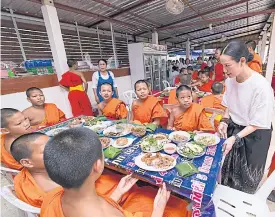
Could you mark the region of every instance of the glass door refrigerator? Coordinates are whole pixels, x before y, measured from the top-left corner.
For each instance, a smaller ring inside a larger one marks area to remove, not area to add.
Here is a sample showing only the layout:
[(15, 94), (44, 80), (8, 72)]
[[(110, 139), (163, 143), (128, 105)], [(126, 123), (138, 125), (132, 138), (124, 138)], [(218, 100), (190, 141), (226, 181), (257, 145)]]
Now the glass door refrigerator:
[(167, 80), (166, 74), (167, 56), (167, 47), (163, 45), (159, 45), (146, 43), (136, 43), (132, 44), (128, 44), (128, 48), (130, 67), (132, 87), (136, 81), (141, 79), (146, 80), (151, 86), (152, 90), (162, 90), (163, 86), (162, 84), (162, 80)]

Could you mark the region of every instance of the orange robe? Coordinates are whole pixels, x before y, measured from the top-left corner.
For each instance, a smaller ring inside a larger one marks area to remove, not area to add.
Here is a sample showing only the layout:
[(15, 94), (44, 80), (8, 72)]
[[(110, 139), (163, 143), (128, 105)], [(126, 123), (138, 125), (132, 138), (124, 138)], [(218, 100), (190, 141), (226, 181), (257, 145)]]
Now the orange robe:
[[(26, 203), (38, 208), (41, 208), (43, 200), (47, 193), (39, 186), (37, 184), (35, 180), (29, 171), (25, 168), (23, 168), (20, 172), (20, 173), (15, 176), (14, 181), (14, 186), (16, 194), (18, 198)], [(102, 195), (105, 196), (109, 196), (117, 186), (122, 176), (108, 171), (109, 170), (104, 170), (103, 174), (100, 177), (97, 181), (96, 180), (95, 186), (97, 193)], [(130, 192), (129, 192), (122, 197), (122, 201), (126, 200)], [(134, 190), (137, 188), (135, 187), (132, 189)]]
[(203, 84), (202, 86), (198, 87), (199, 90), (205, 92), (212, 92), (211, 88), (213, 83), (215, 82), (213, 80), (209, 80), (209, 81)]
[(200, 104), (193, 103), (186, 111), (179, 115), (175, 117), (174, 124), (174, 128), (175, 126), (176, 130), (191, 131), (199, 130), (204, 131), (214, 131), (214, 129), (211, 124), (203, 109), (204, 109), (203, 106), (199, 105)]
[[(130, 194), (126, 201), (123, 203), (122, 208), (127, 211), (133, 213), (140, 211), (143, 213), (143, 217), (151, 217), (153, 209), (154, 201), (154, 199), (157, 193), (157, 189), (147, 186), (143, 187), (141, 187), (138, 191), (134, 191), (134, 192)], [(171, 195), (165, 208), (164, 215), (162, 216), (169, 217), (187, 217), (192, 216), (192, 211), (187, 211), (186, 207), (187, 207), (188, 203), (184, 200)]]
[[(103, 197), (105, 200), (117, 209), (126, 217), (147, 217), (151, 216), (152, 210), (153, 208), (154, 198), (157, 192), (156, 190), (150, 187), (141, 188), (130, 196), (129, 197), (122, 207), (118, 203), (107, 197)], [(45, 198), (43, 202), (40, 214), (41, 214), (41, 217), (65, 217), (63, 211), (61, 202), (64, 191), (62, 188), (57, 188), (57, 189), (49, 193)], [(167, 204), (164, 214), (165, 217), (191, 217), (191, 211), (189, 212), (186, 210), (187, 202), (178, 198), (171, 196)]]
[(126, 107), (125, 103), (118, 99), (114, 98), (113, 97), (104, 108), (102, 111), (103, 115), (110, 119), (114, 120), (123, 119), (127, 118), (128, 112), (126, 108)]
[(259, 73), (262, 73), (262, 61), (260, 56), (256, 53), (254, 53), (254, 57), (253, 57), (252, 61), (248, 62), (248, 66), (253, 70)]
[[(212, 94), (207, 96), (206, 96), (202, 98), (200, 104), (205, 108), (211, 108), (218, 109), (224, 111), (226, 110), (226, 106), (225, 108), (222, 104), (222, 95), (217, 96)], [(222, 117), (221, 115), (216, 115), (214, 122), (216, 132), (218, 129), (218, 128), (220, 121)], [(212, 113), (208, 113), (210, 112), (206, 113), (209, 114), (210, 118), (212, 115)]]
[(141, 104), (132, 106), (133, 118), (133, 120), (137, 120), (141, 122), (142, 123), (149, 123), (153, 122), (153, 119), (158, 118), (167, 118), (167, 115), (165, 111), (160, 104), (158, 99), (157, 98), (152, 96), (148, 96), (148, 98), (142, 103)]
[(222, 96), (217, 96), (212, 94), (207, 96), (206, 96), (201, 99), (201, 103), (200, 104), (205, 108), (212, 108), (219, 109), (225, 111), (226, 107), (225, 108), (222, 104)]
[(42, 203), (44, 198), (46, 194), (43, 189), (39, 187), (29, 171), (25, 168), (23, 168), (20, 172), (20, 173), (15, 176), (14, 181), (14, 187), (16, 194), (18, 198), (26, 203), (38, 208), (41, 208)]
[(32, 128), (37, 129), (42, 128), (40, 127), (45, 127), (57, 124), (58, 123), (65, 120), (66, 119), (65, 114), (54, 104), (50, 103), (46, 103), (44, 104), (45, 114), (46, 114), (44, 119), (40, 124), (33, 126), (32, 127)]
[(168, 104), (175, 104), (175, 105), (179, 104), (179, 103), (176, 96), (176, 89), (172, 89), (169, 94), (168, 100)]
[(5, 142), (5, 135), (1, 134), (1, 163), (2, 163), (8, 167), (8, 168), (18, 170), (20, 170), (24, 167), (21, 164), (16, 161), (10, 153), (10, 152), (7, 151), (4, 144)]
[(274, 152), (271, 163), (268, 174), (268, 178), (270, 176), (273, 171), (275, 171), (275, 152)]
[[(64, 213), (63, 212), (61, 200), (64, 193), (64, 189), (60, 187), (49, 193), (47, 195), (44, 199), (40, 213), (40, 216), (43, 217), (65, 217)], [(131, 213), (122, 209), (120, 205), (111, 199), (106, 197), (103, 197), (105, 200), (117, 209), (126, 217), (143, 217), (143, 214), (140, 212), (138, 212), (134, 214)]]

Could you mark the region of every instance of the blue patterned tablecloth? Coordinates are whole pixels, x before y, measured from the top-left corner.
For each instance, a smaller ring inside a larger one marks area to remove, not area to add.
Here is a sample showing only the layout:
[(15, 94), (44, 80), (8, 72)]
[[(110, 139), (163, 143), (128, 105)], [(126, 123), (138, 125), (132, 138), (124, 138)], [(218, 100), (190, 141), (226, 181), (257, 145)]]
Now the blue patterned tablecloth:
[[(216, 185), (216, 181), (219, 173), (222, 157), (222, 145), (224, 141), (223, 139), (218, 145), (209, 147), (206, 150), (206, 154), (199, 158), (192, 160), (193, 164), (199, 169), (199, 173), (186, 178), (180, 176), (175, 168), (165, 172), (156, 172), (146, 171), (136, 166), (134, 162), (136, 156), (140, 155), (142, 151), (138, 144), (140, 138), (137, 138), (132, 135), (128, 135), (127, 137), (136, 138), (132, 145), (121, 150), (123, 151), (114, 159), (105, 159), (105, 166), (114, 170), (123, 171), (126, 173), (134, 173), (136, 177), (140, 178), (142, 180), (157, 186), (165, 182), (170, 190), (193, 201), (193, 207), (192, 205), (193, 215), (191, 216), (202, 217), (215, 217), (215, 209), (212, 200), (213, 193)], [(69, 120), (57, 125), (42, 129), (40, 132), (46, 132), (55, 128), (66, 126), (71, 120)], [(177, 160), (177, 164), (189, 160), (175, 153), (171, 156)], [(164, 129), (157, 129), (155, 133), (165, 133), (169, 134), (171, 131)]]

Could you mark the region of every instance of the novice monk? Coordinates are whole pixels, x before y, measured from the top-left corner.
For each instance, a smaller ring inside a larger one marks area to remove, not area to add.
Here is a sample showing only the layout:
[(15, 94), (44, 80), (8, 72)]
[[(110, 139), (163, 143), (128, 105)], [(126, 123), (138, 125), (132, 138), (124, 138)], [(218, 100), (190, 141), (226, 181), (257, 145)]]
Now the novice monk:
[[(122, 195), (130, 189), (138, 180), (131, 177), (131, 175), (122, 178), (116, 189), (109, 198), (97, 194), (95, 190), (95, 182), (101, 175), (104, 165), (104, 156), (102, 152), (102, 146), (95, 133), (85, 128), (75, 128), (69, 130), (63, 131), (48, 142), (45, 148), (44, 155), (44, 160), (46, 169), (51, 179), (62, 186), (65, 189), (59, 188), (54, 191), (49, 193), (44, 199), (41, 210), (41, 217), (89, 217), (93, 216), (98, 217), (143, 217), (142, 208), (145, 205), (141, 197), (138, 204), (136, 208), (137, 212), (131, 213), (120, 207), (118, 203)], [(158, 192), (150, 212), (152, 217), (159, 217), (163, 216), (166, 204), (170, 196), (170, 192), (166, 190), (165, 183)], [(181, 209), (181, 199), (173, 204), (176, 210), (181, 215), (169, 215), (172, 217), (176, 217), (180, 216), (185, 217), (186, 209)], [(70, 175), (73, 171), (80, 171), (75, 175)]]
[(31, 87), (33, 88), (30, 88), (26, 91), (27, 99), (32, 105), (32, 106), (24, 110), (23, 114), (30, 119), (30, 123), (33, 129), (38, 129), (44, 127), (50, 126), (58, 123), (62, 121), (66, 120), (65, 114), (54, 104), (50, 103), (45, 103), (45, 97), (41, 89), (35, 87)]
[[(212, 86), (212, 94), (204, 97), (201, 100), (200, 104), (205, 108), (212, 108), (220, 110), (222, 112), (224, 112), (226, 109), (227, 108), (222, 105), (222, 100), (223, 96), (224, 88), (223, 84), (218, 82), (214, 82)], [(214, 121), (215, 129), (217, 131), (220, 121), (222, 118), (222, 114), (217, 114)], [(205, 114), (209, 117), (210, 117), (214, 114), (212, 112), (208, 112)]]
[(1, 134), (1, 162), (11, 169), (20, 170), (22, 169), (22, 165), (17, 162), (12, 156), (10, 153), (10, 147), (13, 141), (20, 136), (24, 134), (32, 132), (31, 131), (31, 129), (29, 119), (24, 116), (21, 112), (15, 109), (9, 108), (5, 108), (1, 109), (1, 128), (2, 128), (6, 129), (7, 133), (8, 134)]
[(210, 79), (210, 72), (207, 70), (203, 71), (201, 71), (200, 74), (200, 81), (196, 83), (192, 84), (192, 86), (197, 86), (200, 91), (207, 92), (211, 92), (211, 88), (214, 81)]
[(185, 85), (181, 85), (181, 86), (177, 88), (176, 93), (179, 102), (179, 106), (172, 109), (168, 123), (167, 129), (173, 130), (194, 131), (214, 131), (214, 130), (210, 122), (203, 109), (204, 109), (201, 105), (194, 103), (192, 103), (192, 93), (191, 88)]
[[(19, 174), (15, 176), (14, 181), (14, 186), (17, 197), (21, 200), (31, 205), (36, 207), (41, 208), (42, 203), (46, 193), (60, 186), (54, 182), (50, 179), (44, 165), (43, 154), (45, 146), (49, 139), (48, 136), (38, 132), (22, 135), (14, 141), (11, 146), (11, 152), (14, 158), (24, 166), (24, 167)], [(113, 173), (114, 174), (105, 174), (100, 176), (95, 185), (96, 191), (101, 194), (105, 195), (109, 195), (116, 188), (121, 176)], [(75, 170), (73, 175), (78, 175)], [(63, 161), (65, 159), (59, 159)], [(72, 162), (69, 162), (70, 165)]]
[(152, 123), (158, 125), (160, 124), (160, 119), (163, 118), (167, 118), (167, 115), (165, 111), (160, 104), (158, 99), (156, 97), (150, 96), (149, 95), (149, 87), (146, 81), (142, 80), (139, 80), (135, 83), (134, 88), (135, 86), (135, 91), (138, 97), (138, 100), (135, 100), (132, 105), (132, 113), (131, 117), (133, 121), (137, 120), (143, 124), (146, 123)]
[(70, 102), (72, 110), (73, 116), (85, 115), (88, 116), (93, 116), (93, 112), (91, 103), (89, 98), (87, 94), (88, 88), (88, 84), (82, 72), (79, 72), (75, 69), (77, 69), (77, 61), (73, 60), (68, 60), (68, 66), (70, 67), (70, 71), (67, 72), (62, 75), (62, 79), (59, 82), (61, 87), (67, 91), (69, 91), (68, 98)]
[(252, 60), (248, 62), (248, 66), (253, 70), (261, 74), (262, 74), (262, 61), (260, 56), (255, 52), (256, 46), (256, 42), (254, 41), (250, 41), (246, 42), (246, 43), (248, 50), (249, 51), (252, 56), (253, 54), (253, 58)]
[(218, 82), (214, 82), (212, 85), (211, 90), (212, 90), (212, 94), (204, 97), (201, 99), (201, 103), (200, 104), (205, 108), (212, 108), (219, 109), (225, 111), (226, 108), (222, 105), (223, 92), (224, 88), (223, 84)]
[(17, 197), (21, 200), (37, 208), (41, 208), (42, 203), (43, 199), (47, 192), (48, 192), (59, 186), (59, 185), (52, 181), (49, 177), (45, 169), (43, 159), (43, 152), (46, 144), (49, 139), (48, 136), (38, 132), (27, 134), (21, 136), (14, 141), (11, 146), (11, 153), (14, 158), (18, 162), (24, 167), (20, 172), (20, 173), (15, 176), (14, 181), (14, 186)]
[(113, 92), (111, 84), (107, 83), (101, 85), (100, 95), (101, 95), (104, 101), (98, 104), (99, 112), (101, 114), (105, 116), (110, 119), (114, 120), (123, 119), (127, 118), (128, 113), (125, 103), (120, 100), (116, 98), (112, 98)]

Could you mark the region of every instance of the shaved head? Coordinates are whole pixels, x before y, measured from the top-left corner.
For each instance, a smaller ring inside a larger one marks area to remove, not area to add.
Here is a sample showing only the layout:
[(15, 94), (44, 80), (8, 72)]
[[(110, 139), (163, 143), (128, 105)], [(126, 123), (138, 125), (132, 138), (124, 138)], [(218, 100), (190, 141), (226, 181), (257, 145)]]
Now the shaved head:
[(212, 93), (215, 95), (221, 94), (222, 93), (224, 88), (222, 83), (216, 82), (215, 81), (212, 85), (211, 90), (212, 88)]
[(19, 110), (11, 108), (5, 108), (1, 109), (1, 128), (7, 128), (8, 124), (8, 119), (14, 115), (15, 114), (21, 111), (19, 111)]
[(48, 137), (44, 134), (39, 132), (33, 132), (35, 133), (31, 133), (23, 135), (19, 137), (12, 143), (10, 148), (11, 152), (12, 155), (17, 162), (20, 162), (20, 160), (28, 158), (31, 158), (34, 148), (36, 148), (35, 146), (37, 145), (36, 141), (41, 137)]

